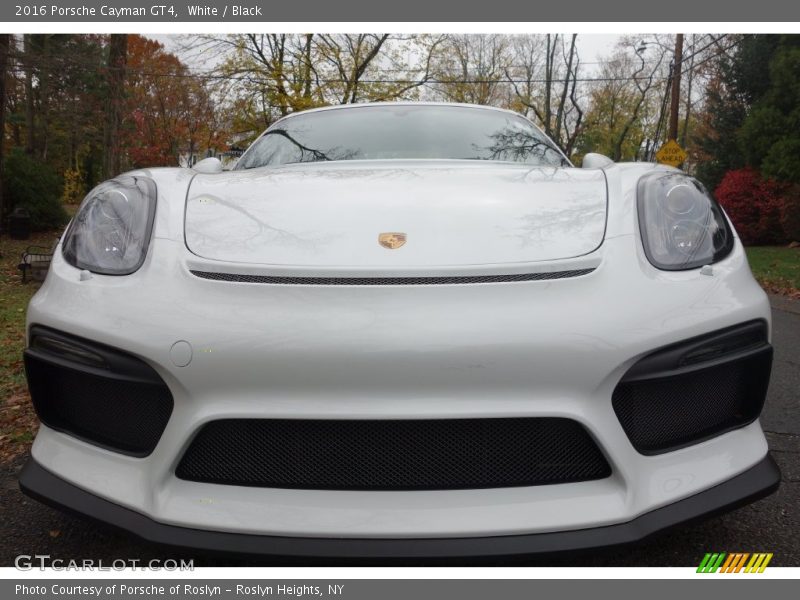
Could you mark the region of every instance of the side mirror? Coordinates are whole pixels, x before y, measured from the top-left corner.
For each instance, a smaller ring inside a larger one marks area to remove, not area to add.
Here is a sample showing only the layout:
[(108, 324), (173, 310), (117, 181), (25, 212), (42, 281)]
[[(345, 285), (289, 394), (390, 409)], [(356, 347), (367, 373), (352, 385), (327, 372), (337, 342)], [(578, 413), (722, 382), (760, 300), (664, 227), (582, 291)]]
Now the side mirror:
[(614, 161), (607, 156), (597, 153), (589, 153), (584, 156), (582, 163), (582, 168), (589, 169), (601, 169), (613, 165)]
[(223, 166), (220, 160), (214, 157), (209, 157), (197, 162), (192, 168), (199, 173), (208, 174), (212, 174), (221, 173), (223, 170)]

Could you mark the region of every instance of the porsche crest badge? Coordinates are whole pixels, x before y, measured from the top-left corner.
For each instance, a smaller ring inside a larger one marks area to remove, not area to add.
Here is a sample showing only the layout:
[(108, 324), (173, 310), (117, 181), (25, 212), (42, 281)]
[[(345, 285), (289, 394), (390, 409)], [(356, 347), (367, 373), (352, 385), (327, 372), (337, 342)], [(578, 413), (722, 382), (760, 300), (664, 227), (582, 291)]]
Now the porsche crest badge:
[(405, 233), (397, 232), (387, 232), (379, 234), (378, 239), (380, 245), (388, 249), (398, 249), (406, 243), (407, 237)]

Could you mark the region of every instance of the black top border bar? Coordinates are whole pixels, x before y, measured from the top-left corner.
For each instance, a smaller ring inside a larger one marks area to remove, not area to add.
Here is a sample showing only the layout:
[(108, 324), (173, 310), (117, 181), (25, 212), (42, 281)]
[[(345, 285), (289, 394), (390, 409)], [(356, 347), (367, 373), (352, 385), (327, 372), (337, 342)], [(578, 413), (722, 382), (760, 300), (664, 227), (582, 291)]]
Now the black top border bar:
[(299, 4), (280, 0), (12, 0), (0, 4), (0, 16), (5, 26), (17, 23), (101, 22), (113, 23), (158, 22), (194, 22), (201, 23), (220, 22), (260, 24), (286, 22), (434, 22), (443, 23), (466, 22), (539, 22), (676, 22), (739, 23), (768, 22), (787, 23), (800, 21), (800, 3), (783, 0), (761, 0), (757, 3), (732, 0), (721, 4), (718, 0), (672, 0), (662, 3), (645, 3), (640, 0), (612, 0), (608, 2), (593, 0), (573, 0), (567, 3), (539, 2), (521, 2), (517, 0), (495, 0), (491, 2), (471, 0), (410, 0), (383, 2), (372, 0), (306, 0)]

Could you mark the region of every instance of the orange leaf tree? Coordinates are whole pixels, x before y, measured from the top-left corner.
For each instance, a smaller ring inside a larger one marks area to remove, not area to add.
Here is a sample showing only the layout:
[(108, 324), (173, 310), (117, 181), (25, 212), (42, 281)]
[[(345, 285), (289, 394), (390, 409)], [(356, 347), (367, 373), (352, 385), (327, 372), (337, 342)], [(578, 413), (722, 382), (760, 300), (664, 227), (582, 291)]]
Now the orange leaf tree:
[(167, 51), (160, 42), (137, 35), (129, 35), (126, 80), (126, 107), (123, 123), (123, 143), (130, 167), (175, 166), (187, 162), (199, 153), (219, 149), (221, 144), (214, 104), (203, 78), (192, 73), (178, 57)]

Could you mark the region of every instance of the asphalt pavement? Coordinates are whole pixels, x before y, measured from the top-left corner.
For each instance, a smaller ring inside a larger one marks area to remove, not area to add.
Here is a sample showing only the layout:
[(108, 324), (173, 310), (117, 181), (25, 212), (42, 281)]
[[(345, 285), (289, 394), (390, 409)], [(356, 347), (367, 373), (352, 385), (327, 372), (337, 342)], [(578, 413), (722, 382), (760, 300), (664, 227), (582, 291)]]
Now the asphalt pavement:
[[(800, 566), (800, 301), (772, 296), (775, 353), (772, 377), (766, 406), (761, 419), (773, 455), (781, 469), (783, 477), (779, 490), (771, 496), (735, 511), (697, 524), (676, 528), (634, 545), (593, 551), (582, 555), (530, 557), (488, 562), (476, 561), (480, 564), (583, 566), (689, 566), (698, 564), (706, 551), (774, 552), (772, 566)], [(20, 493), (17, 484), (17, 475), (27, 457), (0, 468), (0, 566), (12, 566), (17, 555), (49, 555), (52, 559), (79, 560), (90, 558), (109, 564), (114, 560), (136, 558), (144, 562), (154, 559), (174, 558), (193, 559), (196, 566), (213, 566), (298, 564), (287, 560), (244, 559), (197, 554), (141, 541), (130, 535), (63, 514), (30, 499)], [(302, 559), (299, 564), (335, 564), (332, 560), (318, 563)]]

